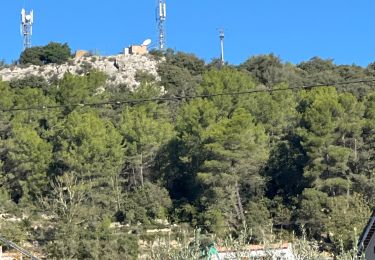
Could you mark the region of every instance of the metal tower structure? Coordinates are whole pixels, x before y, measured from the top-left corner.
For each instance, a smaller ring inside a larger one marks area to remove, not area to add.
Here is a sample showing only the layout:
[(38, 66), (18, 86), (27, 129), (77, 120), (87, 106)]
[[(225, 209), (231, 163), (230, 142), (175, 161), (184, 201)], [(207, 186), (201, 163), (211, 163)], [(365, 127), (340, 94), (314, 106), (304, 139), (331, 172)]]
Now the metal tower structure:
[(30, 12), (28, 15), (25, 10), (26, 9), (22, 9), (21, 12), (21, 34), (23, 38), (23, 46), (24, 50), (31, 47), (31, 43), (32, 29), (34, 19), (33, 12), (34, 11), (30, 11)]
[(166, 14), (167, 16), (166, 9), (166, 0), (158, 0), (157, 2), (156, 17), (158, 29), (158, 33), (159, 49), (160, 50), (162, 51), (165, 50), (166, 44), (166, 25), (165, 27), (166, 19)]
[(223, 65), (225, 64), (224, 53), (224, 40), (225, 36), (224, 31), (225, 30), (221, 29), (220, 28), (219, 33), (221, 48), (221, 55), (220, 60), (221, 58), (221, 64)]

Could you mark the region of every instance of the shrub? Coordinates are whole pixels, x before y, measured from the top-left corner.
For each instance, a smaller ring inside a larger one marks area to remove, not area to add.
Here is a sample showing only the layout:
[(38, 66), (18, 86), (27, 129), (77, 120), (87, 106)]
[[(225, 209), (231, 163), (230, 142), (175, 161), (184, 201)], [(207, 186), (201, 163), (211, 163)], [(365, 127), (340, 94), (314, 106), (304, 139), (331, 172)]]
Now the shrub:
[(53, 64), (51, 63), (57, 64), (61, 64), (68, 61), (71, 56), (71, 50), (67, 43), (62, 44), (54, 42), (51, 42), (47, 45), (42, 47), (38, 46), (26, 49), (21, 54), (19, 61), (20, 64), (31, 64), (36, 65)]

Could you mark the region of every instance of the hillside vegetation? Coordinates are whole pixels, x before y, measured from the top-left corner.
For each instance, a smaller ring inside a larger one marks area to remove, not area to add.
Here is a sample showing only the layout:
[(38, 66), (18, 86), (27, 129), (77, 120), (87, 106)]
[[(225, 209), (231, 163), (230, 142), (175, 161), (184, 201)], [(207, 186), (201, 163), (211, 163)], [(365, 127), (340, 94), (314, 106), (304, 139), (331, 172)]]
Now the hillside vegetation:
[[(246, 229), (246, 241), (253, 243), (261, 242), (270, 225), (276, 235), (287, 241), (303, 225), (309, 239), (318, 241), (322, 250), (338, 252), (343, 248), (351, 248), (368, 219), (375, 204), (375, 150), (375, 95), (374, 82), (362, 81), (375, 78), (375, 66), (335, 65), (332, 61), (315, 58), (297, 65), (282, 62), (274, 55), (255, 56), (238, 66), (219, 66), (217, 61), (207, 64), (193, 55), (167, 50), (158, 66), (159, 80), (143, 71), (136, 74), (141, 86), (132, 91), (125, 87), (114, 87), (98, 92), (106, 83), (107, 77), (103, 72), (92, 70), (82, 76), (66, 73), (63, 78), (47, 81), (41, 77), (28, 77), (0, 83), (0, 189), (1, 234), (17, 243), (32, 242), (47, 258), (70, 259), (135, 259), (139, 253), (138, 240), (146, 227), (159, 227), (162, 220), (179, 225), (183, 223), (221, 238), (231, 235), (235, 237)], [(248, 94), (210, 96), (217, 93), (248, 92), (256, 89), (265, 91)], [(114, 221), (127, 226), (130, 232), (121, 232), (112, 226)], [(344, 81), (354, 83), (335, 86), (331, 83)], [(166, 98), (158, 101), (140, 102), (136, 100)], [(306, 89), (302, 87), (317, 84), (323, 87)], [(206, 98), (192, 98), (204, 94)]]
[(140, 83), (137, 76), (141, 73), (149, 74), (158, 80), (157, 67), (160, 60), (152, 55), (127, 55), (119, 54), (111, 56), (99, 56), (87, 51), (83, 56), (73, 57), (68, 45), (52, 42), (45, 46), (38, 46), (27, 49), (21, 54), (19, 61), (11, 65), (0, 63), (0, 78), (4, 81), (15, 81), (19, 80), (35, 82), (35, 78), (42, 78), (50, 84), (62, 79), (65, 74), (69, 73), (73, 75), (85, 75), (92, 70), (98, 70), (105, 73), (107, 78), (98, 91), (101, 91), (106, 88), (125, 88), (130, 90), (138, 87)]

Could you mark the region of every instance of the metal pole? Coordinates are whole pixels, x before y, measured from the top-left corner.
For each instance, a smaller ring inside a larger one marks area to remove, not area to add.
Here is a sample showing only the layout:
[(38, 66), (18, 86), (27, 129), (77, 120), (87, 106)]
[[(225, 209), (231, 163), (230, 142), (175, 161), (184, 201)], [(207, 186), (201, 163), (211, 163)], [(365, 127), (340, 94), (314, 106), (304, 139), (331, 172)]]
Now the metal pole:
[(220, 34), (221, 50), (221, 62), (223, 66), (225, 62), (224, 55), (224, 36), (225, 38), (224, 31), (222, 30), (220, 30)]

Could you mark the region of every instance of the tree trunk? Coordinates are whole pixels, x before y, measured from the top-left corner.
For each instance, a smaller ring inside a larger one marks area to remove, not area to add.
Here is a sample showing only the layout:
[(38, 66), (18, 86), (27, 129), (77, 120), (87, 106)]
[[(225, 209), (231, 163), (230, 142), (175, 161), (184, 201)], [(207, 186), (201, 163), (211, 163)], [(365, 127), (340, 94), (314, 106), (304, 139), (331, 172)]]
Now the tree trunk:
[(143, 153), (141, 153), (140, 156), (140, 176), (141, 186), (144, 187), (144, 183), (143, 168)]
[(135, 170), (135, 166), (132, 165), (132, 174), (133, 184), (136, 188), (137, 184), (136, 175)]
[(241, 197), (240, 197), (238, 181), (236, 181), (235, 184), (235, 189), (236, 193), (237, 201), (240, 217), (242, 221), (242, 223), (245, 229), (246, 224), (246, 221), (243, 208), (242, 203)]
[(116, 203), (115, 201), (116, 207), (116, 211), (119, 211), (121, 207), (121, 200), (120, 195), (121, 197), (121, 192), (119, 182), (119, 178), (118, 174), (115, 174), (114, 178), (113, 176), (113, 188), (115, 193), (116, 199)]

